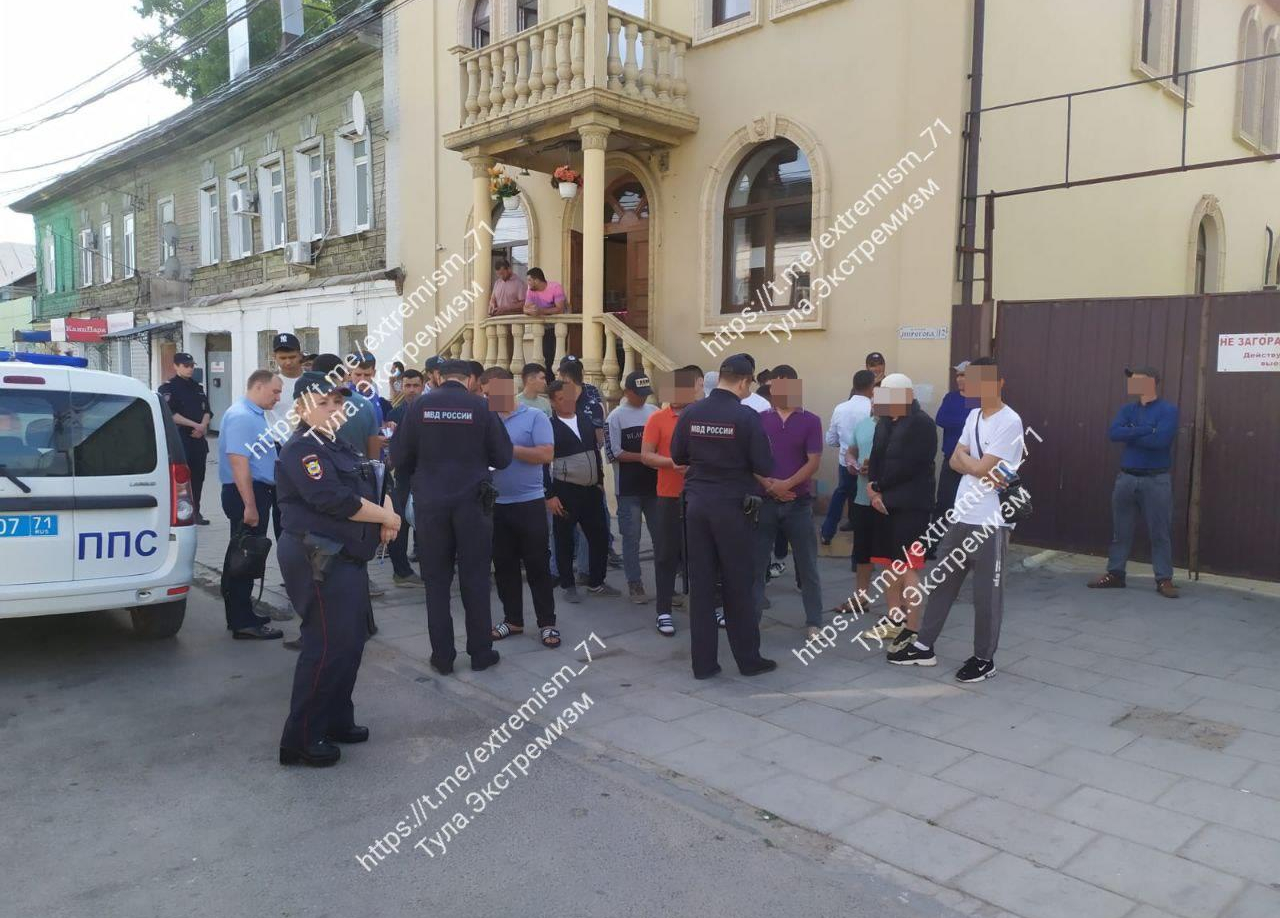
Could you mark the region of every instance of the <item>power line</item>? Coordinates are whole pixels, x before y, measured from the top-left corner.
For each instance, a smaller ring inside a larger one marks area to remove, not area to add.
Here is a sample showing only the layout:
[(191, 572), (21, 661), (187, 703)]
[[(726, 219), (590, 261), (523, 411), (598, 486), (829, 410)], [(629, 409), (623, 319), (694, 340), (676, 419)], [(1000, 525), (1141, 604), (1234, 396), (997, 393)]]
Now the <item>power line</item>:
[[(7, 121), (20, 116), (40, 109), (86, 85), (109, 72), (139, 53), (139, 49), (133, 49), (129, 53), (93, 75), (49, 98), (26, 109), (2, 117), (0, 121)], [(199, 0), (198, 4), (182, 15), (166, 28), (147, 39), (148, 42), (161, 40), (174, 32), (187, 19), (199, 11), (213, 0)]]

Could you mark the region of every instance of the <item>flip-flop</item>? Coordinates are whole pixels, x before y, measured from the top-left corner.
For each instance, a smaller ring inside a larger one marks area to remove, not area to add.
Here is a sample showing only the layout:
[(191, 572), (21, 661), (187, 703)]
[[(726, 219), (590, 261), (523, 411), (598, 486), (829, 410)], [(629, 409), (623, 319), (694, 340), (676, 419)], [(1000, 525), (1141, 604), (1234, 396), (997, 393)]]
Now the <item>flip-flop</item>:
[(503, 621), (491, 629), (491, 640), (500, 640), (508, 637), (514, 635), (522, 634), (524, 630), (522, 626), (513, 625), (505, 621)]
[(541, 630), (541, 643), (548, 648), (554, 648), (560, 646), (561, 642), (560, 634), (557, 629), (550, 627), (546, 627)]

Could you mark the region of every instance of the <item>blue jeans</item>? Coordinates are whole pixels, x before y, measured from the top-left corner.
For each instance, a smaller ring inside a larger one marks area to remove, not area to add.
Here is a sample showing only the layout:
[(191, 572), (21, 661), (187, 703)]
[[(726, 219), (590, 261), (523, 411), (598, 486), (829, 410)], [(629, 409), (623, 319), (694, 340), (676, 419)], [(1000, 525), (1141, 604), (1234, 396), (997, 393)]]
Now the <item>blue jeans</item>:
[(821, 528), (821, 535), (824, 540), (829, 540), (833, 538), (844, 512), (846, 501), (852, 502), (856, 492), (856, 480), (842, 464), (838, 469), (838, 480), (837, 485), (832, 494), (827, 513)]
[(1112, 495), (1113, 523), (1113, 536), (1110, 544), (1107, 570), (1123, 579), (1131, 550), (1137, 515), (1141, 511), (1147, 525), (1154, 576), (1157, 581), (1171, 579), (1173, 574), (1171, 535), (1172, 492), (1170, 474), (1166, 472), (1148, 476), (1138, 476), (1121, 471), (1117, 478)]
[(657, 499), (656, 495), (640, 496), (626, 496), (618, 495), (618, 518), (622, 541), (623, 566), (628, 584), (642, 581), (639, 554), (641, 534), (641, 516), (648, 529), (651, 541), (656, 546), (657, 542), (656, 529)]
[(821, 626), (823, 609), (817, 559), (817, 541), (813, 525), (813, 496), (803, 496), (787, 503), (766, 499), (761, 508), (758, 526), (755, 535), (755, 603), (758, 616), (763, 611), (765, 577), (778, 532), (784, 533), (792, 549), (793, 562), (799, 580), (807, 625)]

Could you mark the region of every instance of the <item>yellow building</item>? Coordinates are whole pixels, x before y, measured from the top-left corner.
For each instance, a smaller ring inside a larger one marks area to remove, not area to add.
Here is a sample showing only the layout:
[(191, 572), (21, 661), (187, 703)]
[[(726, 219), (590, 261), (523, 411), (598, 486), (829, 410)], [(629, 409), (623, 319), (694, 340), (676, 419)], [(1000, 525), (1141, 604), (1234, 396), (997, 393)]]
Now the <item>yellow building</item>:
[[(722, 354), (748, 350), (762, 367), (792, 363), (806, 380), (806, 403), (823, 416), (848, 394), (851, 375), (874, 349), (915, 380), (925, 408), (936, 408), (946, 379), (953, 305), (961, 302), (965, 141), (976, 14), (983, 13), (982, 126), (976, 189), (984, 193), (1177, 166), (1183, 161), (1182, 118), (1187, 111), (1186, 163), (1235, 159), (1275, 152), (1279, 63), (1270, 60), (1071, 98), (1069, 173), (1066, 98), (992, 111), (993, 106), (1162, 76), (1183, 71), (1280, 48), (1280, 4), (1222, 0), (639, 0), (444, 0), (391, 4), (383, 22), (388, 148), (388, 260), (407, 270), (405, 341), (511, 368), (542, 358), (544, 335), (582, 358), (611, 396), (628, 368), (716, 367)], [(1001, 198), (994, 230), (994, 293), (1001, 300), (1257, 289), (1277, 272), (1265, 233), (1280, 171), (1264, 162)], [(544, 320), (485, 316), (494, 252), (564, 283), (573, 314)], [(520, 185), (512, 210), (490, 198), (490, 169), (498, 164)], [(577, 196), (563, 199), (550, 176), (562, 164), (583, 176)], [(972, 231), (977, 248), (986, 236), (979, 218)]]

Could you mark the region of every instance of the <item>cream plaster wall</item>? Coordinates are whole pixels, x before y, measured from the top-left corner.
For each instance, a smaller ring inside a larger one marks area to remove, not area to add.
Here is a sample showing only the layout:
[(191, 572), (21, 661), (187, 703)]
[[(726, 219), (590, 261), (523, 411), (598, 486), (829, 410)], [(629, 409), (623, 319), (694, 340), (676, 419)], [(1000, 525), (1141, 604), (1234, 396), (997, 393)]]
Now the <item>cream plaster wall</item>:
[[(995, 242), (995, 292), (998, 299), (1184, 294), (1192, 290), (1190, 267), (1194, 255), (1193, 216), (1206, 196), (1216, 196), (1226, 230), (1221, 290), (1257, 289), (1262, 285), (1267, 248), (1265, 226), (1280, 230), (1280, 164), (1260, 163), (1001, 199), (997, 206)], [(990, 0), (986, 48), (986, 105), (993, 105), (1142, 78), (1133, 68), (1136, 25), (1136, 0), (1079, 0), (1067, 6), (1051, 0)], [(1071, 171), (1072, 179), (1171, 166), (1180, 163), (1182, 98), (1158, 85), (1145, 85), (1073, 100)], [(1065, 102), (984, 114), (980, 188), (999, 190), (1063, 180), (1065, 153)], [(1247, 157), (1258, 151), (1236, 139), (1234, 130), (1239, 67), (1196, 75), (1188, 115), (1187, 162)], [(1195, 67), (1238, 59), (1240, 22), (1248, 6), (1257, 5), (1263, 32), (1280, 21), (1271, 5), (1240, 0), (1198, 0)]]

